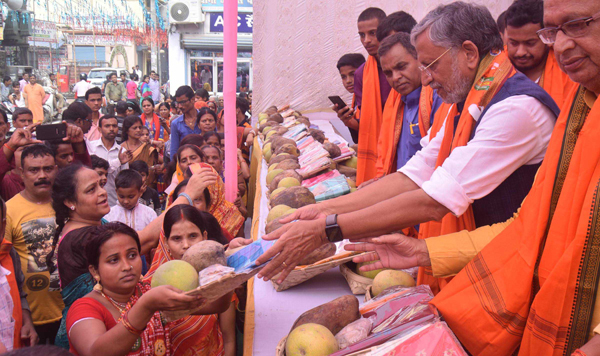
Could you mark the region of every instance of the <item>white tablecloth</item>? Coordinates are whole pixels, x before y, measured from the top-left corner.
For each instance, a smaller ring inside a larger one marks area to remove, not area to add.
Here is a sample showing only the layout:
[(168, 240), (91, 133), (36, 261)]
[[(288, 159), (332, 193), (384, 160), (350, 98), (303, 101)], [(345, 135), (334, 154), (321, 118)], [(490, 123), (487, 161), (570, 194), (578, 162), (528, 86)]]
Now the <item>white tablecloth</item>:
[[(303, 313), (308, 310), (344, 295), (351, 294), (350, 288), (337, 267), (299, 285), (282, 292), (276, 292), (271, 283), (256, 279), (254, 283), (255, 326), (253, 346), (253, 355), (260, 356), (270, 356), (274, 355), (276, 347), (280, 340), (288, 334), (295, 320)], [(260, 182), (262, 189), (260, 208), (259, 238), (264, 235), (266, 220), (268, 213), (268, 201), (265, 195), (267, 191), (266, 185), (267, 167), (264, 161), (261, 169)], [(343, 138), (335, 133), (332, 125), (326, 120), (316, 120), (311, 117), (311, 123), (323, 130), (330, 141), (346, 142)], [(360, 302), (364, 301), (364, 296), (357, 296)]]

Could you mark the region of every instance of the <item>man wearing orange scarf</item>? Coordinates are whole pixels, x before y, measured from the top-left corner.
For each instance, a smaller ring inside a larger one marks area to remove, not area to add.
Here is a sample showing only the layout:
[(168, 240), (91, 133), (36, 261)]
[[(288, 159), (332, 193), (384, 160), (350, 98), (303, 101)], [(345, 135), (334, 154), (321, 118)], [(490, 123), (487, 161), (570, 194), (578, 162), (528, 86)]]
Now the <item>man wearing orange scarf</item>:
[(543, 0), (517, 0), (506, 10), (506, 23), (507, 53), (515, 68), (540, 85), (545, 91), (549, 93), (561, 109), (566, 96), (577, 85), (560, 69), (553, 50), (539, 39), (537, 32), (544, 26), (543, 19)]
[(382, 40), (378, 53), (383, 71), (387, 79), (394, 90), (391, 92), (383, 112), (383, 121), (378, 143), (377, 177), (381, 177), (399, 169), (421, 148), (420, 142), (422, 137), (426, 136), (435, 114), (442, 102), (441, 98), (429, 87), (422, 87), (416, 49), (410, 42), (410, 34), (401, 32), (392, 35)]
[[(600, 355), (600, 297), (598, 293), (600, 236), (599, 227), (600, 147), (597, 142), (600, 135), (600, 101), (596, 100), (600, 92), (600, 47), (596, 44), (600, 33), (600, 3), (594, 0), (578, 0), (574, 1), (546, 0), (544, 4), (545, 29), (539, 34), (544, 43), (552, 44), (558, 61), (570, 78), (580, 85), (569, 93), (553, 133), (544, 162), (537, 175), (534, 185), (524, 201), (519, 213), (507, 227), (489, 226), (477, 230), (487, 230), (487, 237), (482, 239), (481, 231), (466, 239), (464, 234), (455, 234), (418, 241), (398, 235), (391, 235), (376, 239), (351, 249), (374, 251), (381, 257), (381, 264), (375, 263), (372, 268), (406, 268), (413, 265), (432, 266), (433, 270), (457, 273), (466, 265), (458, 275), (433, 301), (461, 342), (474, 355)], [(456, 263), (471, 249), (481, 251), (468, 263)]]
[(358, 148), (357, 185), (376, 177), (377, 148), (377, 144), (382, 121), (382, 113), (391, 88), (382, 72), (377, 53), (379, 45), (376, 34), (379, 23), (387, 16), (383, 10), (371, 7), (363, 11), (359, 16), (357, 23), (360, 39), (369, 56), (365, 64), (356, 70), (354, 84), (355, 103), (360, 110), (358, 137)]
[(425, 238), (504, 221), (516, 212), (531, 185), (545, 153), (559, 108), (546, 92), (522, 74), (516, 72), (506, 54), (495, 22), (488, 10), (478, 5), (457, 2), (436, 8), (411, 33), (421, 65), (423, 85), (430, 85), (445, 102), (438, 110), (430, 135), (423, 140), (426, 145), (397, 173), (391, 174), (351, 194), (314, 205), (301, 208), (281, 222), (286, 223), (295, 219), (302, 220), (287, 225), (263, 238), (279, 240), (257, 262), (264, 262), (268, 258), (282, 252), (260, 272), (267, 279), (281, 271), (284, 278), (304, 255), (326, 240), (342, 237), (352, 239), (376, 236), (397, 231), (416, 224), (421, 224), (420, 234)]

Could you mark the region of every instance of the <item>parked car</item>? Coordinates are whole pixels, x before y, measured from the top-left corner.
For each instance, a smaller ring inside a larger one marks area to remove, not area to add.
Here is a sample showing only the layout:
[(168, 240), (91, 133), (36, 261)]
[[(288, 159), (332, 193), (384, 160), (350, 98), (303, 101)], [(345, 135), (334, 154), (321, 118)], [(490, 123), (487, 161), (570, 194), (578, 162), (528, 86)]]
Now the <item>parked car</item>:
[(101, 87), (106, 80), (107, 79), (107, 75), (111, 73), (115, 73), (120, 81), (121, 73), (125, 73), (128, 79), (129, 78), (129, 74), (125, 68), (114, 68), (106, 67), (104, 68), (94, 68), (89, 71), (87, 81), (94, 86)]

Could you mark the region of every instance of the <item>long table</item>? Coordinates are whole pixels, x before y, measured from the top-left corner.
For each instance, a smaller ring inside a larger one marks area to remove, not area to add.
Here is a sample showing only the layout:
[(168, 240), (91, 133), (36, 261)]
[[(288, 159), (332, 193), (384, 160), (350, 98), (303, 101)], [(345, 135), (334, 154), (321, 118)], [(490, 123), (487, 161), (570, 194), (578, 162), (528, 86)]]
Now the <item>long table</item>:
[[(281, 292), (276, 292), (271, 283), (254, 278), (248, 282), (248, 301), (246, 309), (246, 322), (244, 334), (244, 356), (270, 356), (274, 355), (276, 347), (280, 340), (288, 334), (295, 320), (305, 311), (344, 295), (352, 294), (338, 267), (336, 267), (301, 284)], [(266, 217), (268, 213), (268, 200), (266, 196), (266, 179), (268, 167), (262, 159), (262, 150), (255, 149), (253, 159), (260, 159), (261, 164), (257, 170), (256, 197), (255, 195), (252, 234), (253, 239), (261, 238), (265, 233)], [(344, 142), (344, 138), (337, 134), (329, 121), (315, 119), (319, 117), (308, 114), (312, 124), (319, 126), (329, 140)], [(359, 302), (363, 300), (363, 296), (358, 296)]]

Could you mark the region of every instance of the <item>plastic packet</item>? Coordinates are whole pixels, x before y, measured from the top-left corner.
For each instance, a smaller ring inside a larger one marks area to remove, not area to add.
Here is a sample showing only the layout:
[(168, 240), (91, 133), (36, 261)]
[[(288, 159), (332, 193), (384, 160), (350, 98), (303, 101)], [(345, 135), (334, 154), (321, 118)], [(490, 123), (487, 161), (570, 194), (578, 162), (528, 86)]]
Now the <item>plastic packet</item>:
[(411, 296), (418, 294), (425, 294), (433, 297), (433, 293), (428, 285), (421, 285), (414, 287), (406, 287), (398, 286), (389, 288), (385, 290), (379, 295), (363, 304), (360, 309), (361, 314), (365, 315), (364, 314), (377, 308), (389, 301), (393, 299), (399, 298), (403, 298)]
[(226, 275), (234, 272), (234, 268), (225, 266), (219, 264), (215, 264), (206, 268), (199, 272), (199, 285), (202, 286), (206, 285), (218, 280)]
[(373, 322), (368, 318), (361, 318), (344, 327), (344, 328), (335, 335), (335, 339), (338, 341), (339, 349), (342, 349), (361, 341), (367, 338), (372, 328)]

